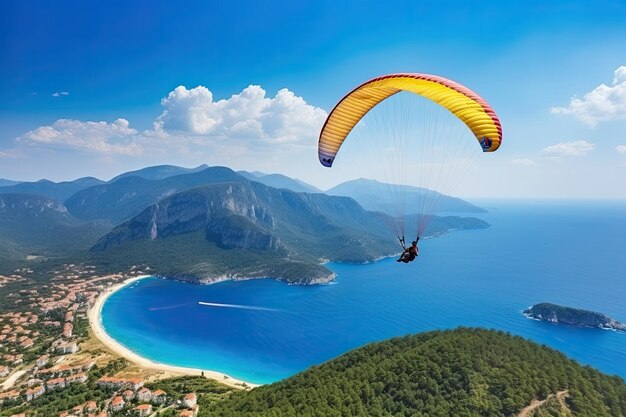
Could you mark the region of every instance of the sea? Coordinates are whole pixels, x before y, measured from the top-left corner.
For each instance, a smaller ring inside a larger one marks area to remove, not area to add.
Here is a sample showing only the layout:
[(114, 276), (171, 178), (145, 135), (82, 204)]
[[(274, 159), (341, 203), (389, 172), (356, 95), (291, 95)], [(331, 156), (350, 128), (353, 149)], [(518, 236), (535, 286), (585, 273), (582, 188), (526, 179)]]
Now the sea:
[(336, 281), (326, 285), (296, 286), (270, 279), (222, 282), (211, 285), (200, 285), (159, 278), (149, 278), (132, 283), (110, 296), (103, 306), (102, 323), (109, 335), (140, 355), (160, 363), (219, 371), (245, 381), (262, 384), (278, 381), (366, 344), (408, 334), (467, 326), (501, 330), (554, 348), (580, 363), (626, 379), (626, 333), (547, 323), (526, 318), (521, 312), (528, 307), (542, 301), (600, 312), (626, 323), (626, 201), (530, 200), (481, 200), (475, 202), (489, 211), (481, 217), (492, 226), (482, 230), (457, 230), (440, 237), (420, 240), (420, 255), (412, 264), (401, 264), (390, 258), (366, 264), (329, 263), (325, 265), (337, 274)]

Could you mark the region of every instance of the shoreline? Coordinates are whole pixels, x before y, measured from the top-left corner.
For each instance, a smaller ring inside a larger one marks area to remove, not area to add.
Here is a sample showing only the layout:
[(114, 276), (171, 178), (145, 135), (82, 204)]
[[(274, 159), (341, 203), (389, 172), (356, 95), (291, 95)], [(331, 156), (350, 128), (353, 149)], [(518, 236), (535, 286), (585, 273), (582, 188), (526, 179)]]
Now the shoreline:
[(205, 377), (239, 389), (244, 388), (244, 384), (248, 387), (255, 387), (259, 385), (234, 378), (226, 374), (216, 371), (163, 364), (143, 357), (124, 346), (107, 334), (102, 324), (102, 308), (107, 298), (124, 287), (142, 279), (152, 277), (152, 275), (143, 275), (130, 278), (103, 291), (98, 297), (93, 306), (89, 309), (88, 316), (90, 326), (96, 338), (117, 355), (126, 359), (143, 369), (157, 370), (171, 372), (182, 375), (199, 376), (203, 373)]

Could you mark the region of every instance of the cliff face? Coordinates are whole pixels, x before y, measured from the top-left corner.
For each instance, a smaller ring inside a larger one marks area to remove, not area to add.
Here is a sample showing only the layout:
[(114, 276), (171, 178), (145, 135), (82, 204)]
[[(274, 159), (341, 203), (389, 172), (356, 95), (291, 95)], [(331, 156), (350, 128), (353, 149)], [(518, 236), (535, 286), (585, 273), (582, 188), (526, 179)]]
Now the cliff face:
[(117, 227), (93, 246), (91, 251), (100, 251), (132, 241), (143, 240), (158, 240), (200, 232), (208, 242), (225, 249), (251, 249), (265, 251), (283, 250), (302, 258), (353, 261), (366, 261), (396, 251), (396, 244), (392, 239), (378, 213), (367, 212), (352, 199), (343, 197), (333, 197), (321, 194), (309, 194), (280, 190), (253, 182), (233, 182), (207, 185), (182, 192), (163, 199), (149, 206), (136, 216)]
[(202, 231), (207, 241), (215, 243), (218, 247), (265, 250), (275, 250), (280, 248), (280, 239), (271, 233), (275, 226), (275, 221), (271, 214), (261, 203), (247, 184), (221, 184), (214, 186), (177, 194), (150, 206), (141, 213), (113, 230), (110, 234), (104, 237), (93, 246), (92, 250), (104, 250), (112, 246), (128, 241), (140, 239), (148, 239), (152, 240)]
[(583, 327), (588, 327), (626, 331), (626, 325), (623, 324), (603, 314), (586, 310), (583, 310), (560, 306), (548, 303), (540, 303), (524, 311), (525, 315), (532, 318), (553, 323), (559, 323)]

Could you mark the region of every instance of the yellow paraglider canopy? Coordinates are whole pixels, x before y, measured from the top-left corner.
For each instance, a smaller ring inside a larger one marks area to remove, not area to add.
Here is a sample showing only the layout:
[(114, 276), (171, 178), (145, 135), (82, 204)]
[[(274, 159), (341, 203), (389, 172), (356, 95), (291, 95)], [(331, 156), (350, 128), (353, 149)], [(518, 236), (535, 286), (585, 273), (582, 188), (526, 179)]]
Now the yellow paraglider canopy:
[(411, 92), (431, 100), (444, 107), (466, 124), (476, 137), (485, 152), (493, 152), (499, 148), (502, 138), (502, 129), (499, 119), (491, 107), (478, 95), (464, 86), (442, 77), (424, 74), (401, 73), (382, 76), (371, 80), (361, 85), (348, 94), (337, 104), (328, 117), (320, 134), (318, 146), (318, 154), (320, 162), (327, 167), (331, 167), (337, 153), (347, 136), (362, 117), (380, 102), (401, 91)]

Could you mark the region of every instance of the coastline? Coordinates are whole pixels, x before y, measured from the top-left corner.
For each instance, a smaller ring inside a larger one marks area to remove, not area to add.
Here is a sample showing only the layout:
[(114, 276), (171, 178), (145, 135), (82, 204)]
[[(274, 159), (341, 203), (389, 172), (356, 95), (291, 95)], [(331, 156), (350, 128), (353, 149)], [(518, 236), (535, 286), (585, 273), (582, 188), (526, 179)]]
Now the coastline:
[(215, 371), (184, 367), (164, 364), (156, 362), (141, 356), (127, 348), (107, 334), (102, 324), (102, 308), (108, 297), (122, 288), (135, 282), (153, 276), (149, 275), (144, 275), (130, 278), (107, 289), (99, 295), (93, 306), (89, 309), (88, 316), (90, 326), (96, 338), (117, 355), (124, 358), (133, 363), (141, 368), (145, 369), (165, 371), (182, 375), (198, 376), (202, 374), (206, 377), (236, 388), (255, 387), (259, 385), (237, 379), (223, 373)]

